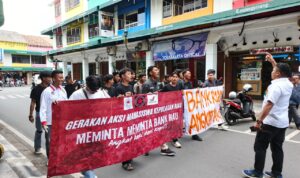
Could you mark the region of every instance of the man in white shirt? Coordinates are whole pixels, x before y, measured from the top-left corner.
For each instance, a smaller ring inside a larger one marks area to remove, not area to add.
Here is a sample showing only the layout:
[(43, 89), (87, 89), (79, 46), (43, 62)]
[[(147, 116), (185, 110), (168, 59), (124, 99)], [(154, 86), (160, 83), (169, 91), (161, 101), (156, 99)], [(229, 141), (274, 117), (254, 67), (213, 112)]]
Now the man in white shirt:
[[(73, 93), (70, 97), (69, 99), (72, 100), (79, 100), (92, 99), (107, 98), (111, 98), (105, 90), (100, 90), (99, 88), (101, 83), (99, 78), (93, 75), (86, 77), (86, 87), (78, 90)], [(83, 171), (82, 173), (85, 177), (86, 178), (95, 178), (97, 177), (93, 171), (91, 170), (87, 170), (89, 171)]]
[(53, 83), (42, 92), (40, 102), (41, 102), (40, 111), (40, 118), (43, 128), (45, 131), (46, 143), (46, 147), (47, 157), (49, 158), (50, 137), (51, 133), (52, 117), (52, 104), (56, 104), (58, 101), (67, 100), (67, 94), (63, 87), (61, 86), (64, 80), (63, 73), (63, 72), (58, 70), (54, 70), (51, 75)]
[(255, 162), (253, 170), (244, 170), (243, 173), (246, 177), (253, 178), (260, 178), (265, 177), (263, 173), (267, 148), (270, 144), (272, 153), (273, 163), (272, 169), (270, 172), (266, 171), (265, 174), (267, 177), (276, 178), (282, 178), (282, 174), (283, 160), (284, 155), (282, 147), (285, 137), (285, 133), (286, 129), (289, 125), (288, 110), (290, 95), (291, 97), (293, 86), (291, 82), (290, 82), (288, 78), (291, 77), (291, 71), (289, 65), (285, 63), (276, 63), (271, 54), (267, 53), (266, 60), (270, 62), (273, 66), (272, 77), (272, 82), (268, 89), (267, 94), (264, 100), (262, 112), (256, 123), (255, 127), (258, 131), (256, 137), (254, 146), (255, 154)]

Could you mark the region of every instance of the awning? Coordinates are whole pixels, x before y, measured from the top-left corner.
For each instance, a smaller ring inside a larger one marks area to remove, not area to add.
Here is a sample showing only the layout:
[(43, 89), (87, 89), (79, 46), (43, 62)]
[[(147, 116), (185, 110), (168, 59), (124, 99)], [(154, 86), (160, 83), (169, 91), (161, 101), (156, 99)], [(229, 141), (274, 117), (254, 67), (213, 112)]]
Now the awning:
[(31, 51), (15, 50), (5, 50), (4, 48), (4, 53), (16, 54), (23, 55), (33, 55), (46, 56), (47, 54), (47, 52), (43, 52)]
[(26, 67), (0, 67), (0, 71), (29, 71), (27, 72), (31, 71), (33, 72), (48, 71), (52, 71), (53, 69), (49, 67), (43, 68)]
[(105, 3), (100, 5), (99, 8), (100, 10), (105, 8), (116, 4), (122, 1), (123, 0), (111, 0)]
[(89, 42), (78, 45), (68, 47), (54, 50), (48, 51), (49, 55), (53, 55), (53, 54), (69, 52), (74, 51), (81, 49), (87, 49), (93, 47), (99, 46), (100, 44), (100, 40), (101, 42), (102, 37), (98, 37), (91, 39)]
[(41, 34), (44, 35), (52, 35), (52, 31), (58, 28), (66, 25), (80, 19), (93, 13), (98, 11), (99, 6), (96, 7), (91, 9), (75, 16), (66, 20), (51, 27), (47, 29), (42, 31)]
[[(300, 6), (300, 0), (274, 0), (269, 2), (261, 4), (255, 5), (233, 10), (231, 10), (210, 15), (196, 18), (189, 20), (176, 23), (168, 25), (158, 27), (145, 30), (128, 34), (128, 39), (133, 39), (155, 35), (158, 35), (162, 33), (191, 27), (196, 26), (219, 22), (253, 15), (284, 9), (297, 6)], [(121, 35), (116, 37), (112, 37), (101, 40), (101, 44), (108, 44), (122, 41), (124, 39)]]

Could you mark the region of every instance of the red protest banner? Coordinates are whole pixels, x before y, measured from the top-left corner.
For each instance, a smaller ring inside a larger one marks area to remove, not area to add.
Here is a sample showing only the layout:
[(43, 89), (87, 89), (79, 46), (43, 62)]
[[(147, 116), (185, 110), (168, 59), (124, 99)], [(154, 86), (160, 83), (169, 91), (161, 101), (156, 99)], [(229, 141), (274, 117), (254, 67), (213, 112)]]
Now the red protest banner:
[(182, 102), (182, 93), (179, 91), (148, 95), (137, 95), (132, 97), (122, 98), (105, 99), (72, 101), (64, 101), (53, 106), (53, 116), (50, 151), (50, 155), (48, 169), (48, 177), (52, 176), (63, 175), (97, 168), (118, 163), (135, 158), (148, 152), (171, 140), (182, 136), (183, 109)]

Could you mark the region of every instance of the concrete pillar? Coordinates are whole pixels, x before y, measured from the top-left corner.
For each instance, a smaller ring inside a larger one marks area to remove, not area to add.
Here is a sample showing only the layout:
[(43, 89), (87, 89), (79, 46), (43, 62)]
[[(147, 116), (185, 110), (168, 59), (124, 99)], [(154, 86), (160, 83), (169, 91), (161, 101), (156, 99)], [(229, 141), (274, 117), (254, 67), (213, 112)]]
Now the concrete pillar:
[[(118, 8), (117, 4), (114, 8), (114, 25), (115, 33), (114, 31), (115, 36), (118, 36), (119, 23), (118, 18)], [(99, 17), (101, 17), (100, 15)]]
[(56, 50), (57, 49), (56, 40), (56, 34), (53, 34), (52, 45), (53, 49)]
[(206, 44), (206, 64), (205, 68), (206, 72), (206, 74), (209, 69), (215, 69), (216, 71), (216, 77), (217, 75), (217, 44)]
[(153, 28), (158, 27), (162, 25), (163, 15), (163, 1), (161, 0), (151, 0), (151, 28)]
[(112, 74), (113, 72), (113, 62), (115, 61), (115, 57), (113, 56), (108, 56), (108, 62), (109, 74)]
[(82, 61), (82, 78), (84, 81), (89, 74), (89, 70), (88, 59), (86, 58), (85, 57)]
[(67, 64), (67, 62), (65, 61), (63, 61), (63, 75), (64, 77), (68, 75)]
[(96, 62), (96, 75), (99, 75), (100, 73), (100, 63), (98, 62)]
[(62, 46), (63, 48), (67, 47), (67, 32), (66, 27), (64, 30), (63, 28), (62, 35)]
[(88, 22), (84, 23), (83, 27), (84, 39), (83, 38), (84, 43), (87, 43), (89, 40), (89, 34), (88, 23), (86, 23)]
[(28, 85), (32, 85), (32, 72), (28, 72), (26, 78), (27, 76), (27, 82), (26, 80), (27, 84)]
[(152, 51), (147, 51), (146, 54), (146, 72), (149, 66), (151, 66), (155, 65), (155, 62), (153, 60), (153, 56)]

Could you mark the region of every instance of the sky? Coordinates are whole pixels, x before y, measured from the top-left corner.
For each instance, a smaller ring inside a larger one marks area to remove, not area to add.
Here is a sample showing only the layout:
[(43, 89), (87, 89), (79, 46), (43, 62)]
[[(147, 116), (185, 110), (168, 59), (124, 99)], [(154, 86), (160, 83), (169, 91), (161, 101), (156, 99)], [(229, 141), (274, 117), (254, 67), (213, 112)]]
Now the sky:
[(4, 25), (0, 29), (3, 30), (15, 31), (22, 34), (33, 35), (41, 35), (41, 31), (46, 29), (54, 25), (54, 8), (50, 5), (53, 0), (3, 0), (4, 15), (5, 19)]

